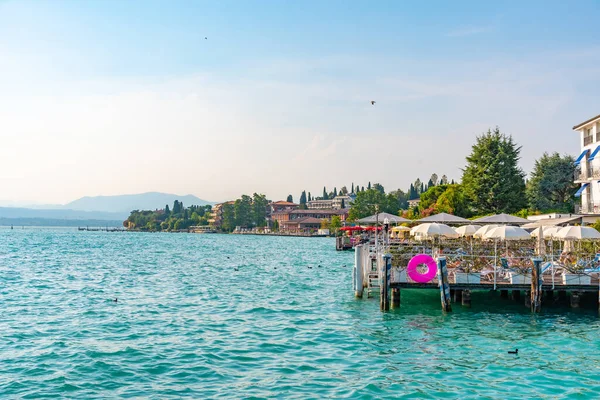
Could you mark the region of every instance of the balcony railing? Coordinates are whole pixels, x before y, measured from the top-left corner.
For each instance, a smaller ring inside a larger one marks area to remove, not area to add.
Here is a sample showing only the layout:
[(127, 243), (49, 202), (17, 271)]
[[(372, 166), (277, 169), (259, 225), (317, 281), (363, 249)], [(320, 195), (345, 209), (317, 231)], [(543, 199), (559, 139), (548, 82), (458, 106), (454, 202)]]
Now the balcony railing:
[(594, 142), (593, 138), (595, 137), (592, 135), (590, 136), (588, 136), (584, 137), (584, 146), (586, 146)]
[(576, 208), (576, 212), (580, 213), (589, 214), (600, 214), (600, 203), (594, 203), (590, 204), (584, 204), (580, 206), (578, 210)]
[(577, 168), (574, 173), (574, 181), (577, 182), (586, 181), (592, 179), (600, 179), (600, 168), (596, 168), (590, 167), (589, 168), (583, 167), (585, 168)]

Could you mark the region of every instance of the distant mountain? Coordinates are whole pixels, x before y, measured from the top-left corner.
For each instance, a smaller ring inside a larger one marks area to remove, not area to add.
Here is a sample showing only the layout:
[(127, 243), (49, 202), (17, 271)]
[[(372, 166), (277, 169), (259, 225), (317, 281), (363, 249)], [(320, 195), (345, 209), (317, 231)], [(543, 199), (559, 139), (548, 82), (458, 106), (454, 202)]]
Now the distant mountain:
[(129, 216), (129, 212), (119, 212), (87, 211), (67, 209), (34, 209), (26, 208), (4, 207), (0, 207), (0, 219), (13, 219), (17, 218), (30, 219), (41, 219), (64, 220), (98, 220), (121, 221), (125, 220)]
[(88, 211), (93, 211), (125, 213), (128, 215), (133, 210), (151, 210), (164, 208), (167, 203), (171, 208), (175, 200), (183, 202), (184, 206), (197, 205), (210, 205), (215, 204), (191, 195), (186, 195), (182, 196), (173, 194), (154, 192), (126, 195), (84, 197), (64, 205), (65, 209)]

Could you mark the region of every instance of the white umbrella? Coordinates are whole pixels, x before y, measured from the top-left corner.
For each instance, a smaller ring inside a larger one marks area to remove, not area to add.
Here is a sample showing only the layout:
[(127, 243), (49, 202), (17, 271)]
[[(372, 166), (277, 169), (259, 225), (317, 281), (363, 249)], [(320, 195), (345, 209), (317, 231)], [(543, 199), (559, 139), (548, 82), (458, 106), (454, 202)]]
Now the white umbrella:
[(485, 225), (479, 228), (473, 235), (473, 237), (482, 239), (484, 235), (493, 229), (502, 225), (492, 224), (490, 225)]
[[(561, 227), (552, 226), (550, 227), (544, 227), (543, 230), (543, 235), (544, 239), (549, 239), (553, 238), (556, 233)], [(539, 227), (535, 229), (529, 234), (533, 237), (538, 237), (541, 227)]]
[(600, 233), (595, 229), (591, 227), (581, 226), (566, 226), (561, 229), (556, 233), (555, 237), (562, 239), (587, 240), (600, 240)]
[(519, 227), (506, 225), (497, 227), (487, 232), (483, 237), (485, 239), (515, 240), (522, 240), (531, 238), (530, 234), (525, 230)]
[(412, 228), (410, 234), (414, 236), (427, 237), (436, 237), (457, 238), (458, 234), (452, 228), (447, 225), (438, 223), (424, 223)]
[(474, 235), (480, 227), (476, 225), (466, 225), (455, 228), (456, 233), (461, 237), (469, 237)]

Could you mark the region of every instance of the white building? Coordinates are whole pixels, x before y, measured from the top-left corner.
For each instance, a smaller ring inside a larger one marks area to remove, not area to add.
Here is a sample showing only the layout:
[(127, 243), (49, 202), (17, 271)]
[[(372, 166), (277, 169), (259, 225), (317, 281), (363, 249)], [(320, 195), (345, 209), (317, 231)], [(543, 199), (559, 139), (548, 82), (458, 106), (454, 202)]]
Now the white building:
[(582, 214), (600, 214), (600, 114), (573, 127), (573, 130), (579, 132), (580, 136), (581, 152), (575, 162), (577, 168), (574, 179), (575, 182), (581, 185), (575, 196), (581, 198), (580, 208), (575, 211)]

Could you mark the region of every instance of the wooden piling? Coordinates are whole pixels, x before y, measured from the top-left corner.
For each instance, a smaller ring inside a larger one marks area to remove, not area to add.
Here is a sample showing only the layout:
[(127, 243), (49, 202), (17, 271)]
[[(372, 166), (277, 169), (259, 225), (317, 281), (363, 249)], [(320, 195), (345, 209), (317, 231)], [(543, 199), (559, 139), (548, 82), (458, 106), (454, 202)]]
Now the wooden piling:
[(529, 290), (525, 292), (524, 301), (524, 303), (525, 307), (529, 308), (533, 307), (530, 305), (532, 304), (531, 299), (532, 301), (531, 292), (530, 290)]
[(515, 289), (511, 290), (511, 297), (513, 301), (519, 301), (521, 296), (520, 295), (520, 290), (513, 290)]
[(580, 306), (580, 299), (581, 295), (580, 292), (576, 291), (572, 291), (574, 292), (571, 292), (570, 303), (571, 308), (579, 308)]
[(390, 307), (390, 296), (391, 270), (391, 254), (386, 254), (382, 256), (383, 259), (381, 275), (380, 300), (380, 311), (389, 311)]
[(451, 300), (450, 291), (448, 280), (448, 275), (445, 257), (438, 257), (437, 262), (438, 278), (441, 298), (442, 310), (446, 312), (452, 312), (451, 304)]
[(393, 288), (391, 292), (391, 303), (392, 308), (399, 308), (401, 303), (401, 296), (400, 298), (401, 293), (399, 288)]
[(542, 259), (537, 257), (533, 259), (533, 263), (531, 283), (531, 292), (530, 307), (532, 312), (538, 313), (541, 311), (542, 297), (542, 284), (541, 267)]
[(355, 249), (355, 264), (353, 272), (354, 282), (354, 286), (355, 296), (358, 298), (362, 298), (364, 289), (364, 264), (363, 266), (364, 258), (363, 254), (364, 250), (364, 245), (357, 245)]
[(467, 289), (462, 291), (462, 297), (461, 302), (462, 306), (469, 307), (471, 307), (471, 291)]
[(453, 300), (456, 304), (457, 303), (462, 301), (462, 290), (454, 290), (454, 293)]

